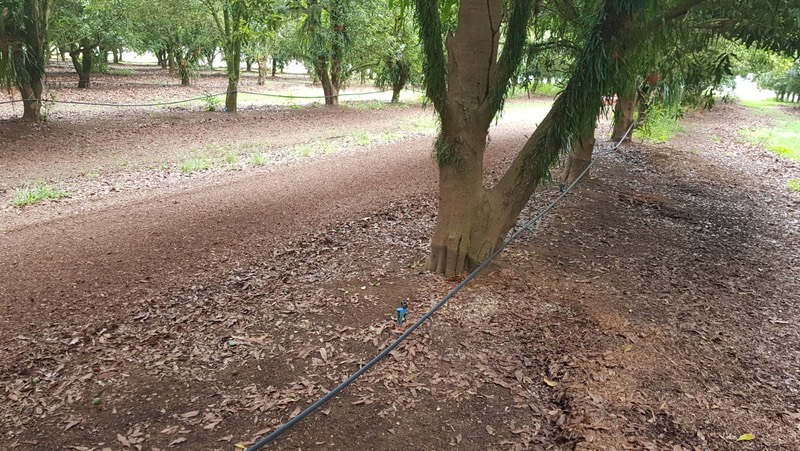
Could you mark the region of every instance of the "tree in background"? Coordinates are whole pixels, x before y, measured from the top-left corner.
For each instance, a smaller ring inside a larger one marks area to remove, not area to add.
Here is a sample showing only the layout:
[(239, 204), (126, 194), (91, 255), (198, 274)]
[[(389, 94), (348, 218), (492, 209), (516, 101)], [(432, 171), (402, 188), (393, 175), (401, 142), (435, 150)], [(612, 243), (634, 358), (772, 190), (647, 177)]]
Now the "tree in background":
[(300, 30), (300, 46), (304, 61), (310, 66), (315, 77), (322, 85), (326, 105), (339, 105), (339, 92), (349, 74), (349, 69), (345, 61), (347, 57), (352, 43), (349, 19), (353, 13), (350, 0), (307, 0)]
[(48, 57), (48, 25), (52, 0), (1, 0), (0, 5), (0, 83), (8, 89), (14, 86), (19, 90), (24, 105), (23, 120), (35, 122), (42, 120), (41, 106), (42, 108), (43, 80), (45, 76), (45, 67)]
[(375, 53), (381, 61), (377, 65), (376, 85), (382, 89), (388, 87), (392, 89), (391, 103), (398, 103), (401, 91), (421, 73), (422, 57), (418, 40), (413, 30), (413, 21), (406, 8), (392, 8), (391, 3), (387, 9), (395, 13), (390, 15), (381, 10), (380, 15), (383, 20), (370, 21), (376, 29), (372, 34), (376, 39), (378, 47)]
[(54, 4), (53, 12), (52, 39), (54, 45), (68, 53), (79, 78), (78, 88), (91, 88), (91, 75), (97, 64), (96, 57), (100, 56), (99, 65), (106, 65), (102, 57), (107, 57), (107, 52), (100, 52), (101, 48), (112, 48), (117, 46), (122, 35), (130, 30), (128, 22), (128, 3), (122, 0), (60, 0)]
[(202, 0), (211, 15), (222, 45), (223, 56), (226, 62), (228, 85), (225, 104), (227, 112), (233, 113), (237, 111), (237, 103), (242, 59), (244, 46), (253, 40), (254, 34), (254, 29), (259, 28), (258, 24), (263, 24), (276, 17), (274, 12), (277, 7), (277, 2), (270, 0)]

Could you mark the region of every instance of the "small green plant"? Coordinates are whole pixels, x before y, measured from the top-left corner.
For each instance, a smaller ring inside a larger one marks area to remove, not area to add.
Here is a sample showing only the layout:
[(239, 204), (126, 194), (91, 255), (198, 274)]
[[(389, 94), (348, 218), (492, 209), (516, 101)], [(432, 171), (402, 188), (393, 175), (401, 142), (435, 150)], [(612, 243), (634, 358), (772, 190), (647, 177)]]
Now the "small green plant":
[(800, 180), (796, 179), (792, 179), (788, 180), (787, 185), (788, 188), (794, 191), (796, 191), (800, 192)]
[(222, 100), (218, 97), (206, 91), (204, 99), (205, 102), (204, 111), (211, 112), (219, 111), (222, 105)]
[(720, 144), (721, 142), (721, 138), (715, 135), (711, 135), (710, 138), (712, 142), (716, 144)]
[(238, 156), (236, 152), (232, 150), (227, 150), (223, 155), (223, 161), (228, 165), (233, 165), (237, 163), (238, 161)]
[(207, 158), (200, 156), (193, 155), (186, 158), (178, 162), (178, 168), (180, 172), (187, 174), (205, 170), (211, 168), (211, 162)]
[(654, 144), (665, 143), (674, 136), (685, 131), (684, 127), (677, 123), (682, 114), (680, 110), (659, 107), (655, 107), (649, 111), (646, 119), (640, 128), (636, 129), (634, 133), (635, 137)]
[(362, 101), (348, 102), (348, 106), (355, 109), (364, 110), (382, 110), (386, 108), (388, 104), (386, 102), (375, 100), (368, 100), (366, 101)]
[(260, 167), (272, 162), (272, 160), (266, 153), (258, 152), (260, 153), (255, 153), (250, 156), (250, 165), (256, 167)]
[(31, 205), (46, 200), (52, 200), (69, 196), (67, 192), (44, 182), (38, 182), (31, 185), (25, 185), (15, 190), (11, 203), (15, 206), (21, 207), (22, 206)]

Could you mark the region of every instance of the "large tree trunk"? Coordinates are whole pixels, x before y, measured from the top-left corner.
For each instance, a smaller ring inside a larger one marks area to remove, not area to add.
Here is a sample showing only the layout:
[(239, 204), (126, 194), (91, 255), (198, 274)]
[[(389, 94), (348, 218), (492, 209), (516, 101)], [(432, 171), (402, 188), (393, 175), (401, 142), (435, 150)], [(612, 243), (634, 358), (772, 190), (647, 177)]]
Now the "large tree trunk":
[(39, 80), (19, 86), (19, 88), (23, 101), (23, 105), (24, 109), (23, 114), (23, 121), (38, 122), (42, 120), (42, 113), (41, 115), (43, 85), (41, 79)]
[[(634, 87), (624, 92), (618, 93), (618, 98), (614, 113), (614, 125), (611, 139), (614, 141), (620, 141), (632, 125), (634, 120), (634, 114), (636, 106), (636, 91)], [(632, 132), (627, 134), (624, 141), (631, 141)]]
[(564, 167), (559, 177), (560, 181), (564, 183), (571, 183), (577, 179), (589, 166), (592, 160), (593, 151), (595, 143), (594, 130), (592, 130), (581, 137), (575, 140), (568, 156)]
[(449, 59), (447, 81), (447, 99), (440, 112), (442, 125), (435, 151), (439, 164), (439, 210), (432, 240), (429, 269), (446, 276), (451, 276), (470, 270), (492, 252), (505, 234), (491, 224), (501, 211), (496, 211), (498, 206), (483, 185), (483, 161), (488, 131), (493, 115), (488, 108), (488, 93), (495, 64), (496, 51), (498, 47), (501, 15), (501, 0), (482, 1), (461, 1), (458, 32), (447, 41)]
[[(431, 247), (430, 269), (447, 277), (470, 270), (493, 253), (515, 224), (519, 214), (537, 187), (548, 175), (568, 137), (585, 133), (593, 127), (602, 108), (602, 96), (612, 86), (617, 63), (609, 55), (624, 54), (621, 37), (631, 24), (623, 1), (610, 0), (603, 4), (605, 11), (593, 31), (601, 38), (587, 41), (569, 82), (496, 185), (488, 191), (483, 185), (483, 159), (488, 128), (502, 103), (502, 95), (518, 66), (505, 63), (521, 56), (509, 56), (513, 49), (522, 47), (528, 23), (521, 9), (515, 9), (508, 20), (515, 28), (507, 33), (502, 57), (498, 58), (502, 0), (462, 0), (459, 7), (457, 32), (447, 40), (447, 79), (437, 78), (445, 54), (435, 46), (442, 29), (437, 29), (438, 9), (424, 0), (417, 0), (417, 12), (430, 25), (421, 35), (426, 50), (426, 92), (441, 118), (442, 127), (435, 149), (440, 171), (440, 194), (439, 211)], [(515, 8), (523, 8), (529, 4), (512, 2)], [(507, 45), (513, 39), (514, 45)]]
[(167, 69), (167, 54), (166, 50), (159, 50), (155, 52), (155, 53), (158, 63), (162, 69)]
[[(21, 18), (25, 27), (24, 43), (13, 46), (10, 50), (12, 59), (21, 62), (21, 66), (17, 68), (25, 73), (20, 79), (26, 81), (17, 85), (23, 101), (23, 121), (39, 122), (43, 119), (41, 110), (42, 106), (43, 82), (45, 75), (45, 68), (49, 53), (48, 38), (48, 26), (50, 10), (50, 2), (43, 0), (30, 0), (26, 2), (29, 12)], [(22, 54), (23, 49), (27, 50), (27, 55)], [(0, 36), (0, 41), (3, 41), (3, 36)]]
[(326, 105), (338, 105), (338, 90), (332, 81), (328, 69), (327, 60), (323, 57), (319, 57), (315, 65), (315, 74), (319, 80), (322, 86)]

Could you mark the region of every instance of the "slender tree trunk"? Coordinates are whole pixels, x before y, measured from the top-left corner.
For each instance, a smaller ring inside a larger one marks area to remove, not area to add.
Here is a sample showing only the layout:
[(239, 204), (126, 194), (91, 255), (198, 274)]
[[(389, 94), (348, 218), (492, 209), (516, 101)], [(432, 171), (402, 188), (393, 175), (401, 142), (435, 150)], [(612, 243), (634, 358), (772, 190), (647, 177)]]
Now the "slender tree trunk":
[(577, 139), (576, 139), (568, 156), (564, 167), (559, 178), (563, 183), (571, 183), (584, 172), (591, 163), (595, 141), (593, 129)]
[(276, 58), (272, 58), (272, 63), (271, 74), (272, 78), (276, 78), (277, 62), (275, 59)]
[[(618, 93), (618, 98), (614, 113), (614, 125), (611, 139), (614, 141), (620, 141), (633, 123), (634, 119), (634, 113), (636, 106), (636, 90), (632, 88), (624, 92)], [(632, 133), (628, 133), (624, 141), (630, 141)]]
[(251, 58), (246, 58), (245, 62), (246, 66), (246, 72), (252, 72), (253, 59)]
[(240, 78), (241, 43), (242, 42), (237, 41), (233, 43), (231, 51), (226, 62), (227, 64), (228, 80), (229, 78), (226, 100), (226, 110), (230, 113), (235, 113), (237, 110), (238, 90), (238, 86)]
[(390, 71), (392, 67), (396, 68), (396, 72), (394, 76), (392, 85), (393, 91), (391, 102), (395, 103), (399, 102), (400, 94), (407, 82), (410, 72), (410, 68), (407, 63), (398, 60), (390, 64)]
[(257, 84), (260, 85), (264, 85), (265, 81), (266, 69), (266, 67), (264, 59), (259, 59), (256, 61), (257, 65), (258, 75)]

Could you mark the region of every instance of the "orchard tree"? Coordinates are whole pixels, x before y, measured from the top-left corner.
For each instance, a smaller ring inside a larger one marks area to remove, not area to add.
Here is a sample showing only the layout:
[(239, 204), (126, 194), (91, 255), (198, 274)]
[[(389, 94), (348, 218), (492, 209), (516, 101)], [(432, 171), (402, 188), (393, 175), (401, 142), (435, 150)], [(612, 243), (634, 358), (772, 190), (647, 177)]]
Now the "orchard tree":
[(378, 12), (378, 16), (369, 21), (371, 28), (371, 35), (376, 47), (372, 53), (378, 59), (376, 85), (381, 88), (388, 87), (392, 89), (391, 103), (395, 103), (399, 101), (400, 94), (407, 84), (414, 81), (421, 73), (422, 60), (421, 49), (417, 37), (413, 31), (413, 21), (405, 8), (392, 8), (391, 1), (386, 9), (396, 12), (392, 15), (386, 14), (384, 8), (372, 9)]
[[(102, 58), (107, 56), (107, 52), (101, 52), (101, 47), (110, 48), (119, 46), (120, 37), (130, 29), (127, 20), (126, 2), (122, 0), (60, 0), (54, 3), (52, 41), (60, 49), (68, 53), (79, 78), (78, 88), (91, 88), (91, 75), (97, 65), (106, 65)], [(94, 59), (99, 56), (99, 61)]]
[(162, 0), (129, 0), (129, 14), (132, 32), (130, 40), (132, 48), (139, 52), (151, 51), (155, 54), (162, 68), (169, 68), (171, 73), (181, 80), (182, 85), (188, 85), (198, 73), (200, 57), (209, 58), (209, 66), (213, 60), (218, 43), (216, 31), (207, 10), (200, 0), (188, 0), (181, 2)]
[(312, 68), (315, 77), (322, 85), (326, 105), (339, 105), (339, 93), (349, 73), (345, 59), (348, 55), (352, 43), (349, 19), (352, 15), (351, 0), (307, 0), (305, 7), (305, 17), (301, 25), (301, 33), (302, 51), (306, 61)]
[(222, 52), (226, 63), (228, 79), (228, 87), (226, 97), (226, 111), (232, 113), (237, 112), (237, 101), (243, 51), (244, 47), (253, 39), (255, 29), (275, 18), (274, 10), (278, 7), (276, 0), (202, 0), (210, 14), (216, 27), (222, 46)]
[[(450, 276), (469, 270), (490, 255), (503, 240), (537, 186), (548, 178), (550, 166), (557, 160), (561, 150), (570, 147), (574, 138), (591, 130), (602, 107), (602, 95), (613, 90), (617, 68), (624, 51), (620, 46), (622, 38), (632, 27), (633, 15), (642, 13), (644, 2), (629, 0), (607, 0), (592, 12), (593, 25), (583, 32), (582, 45), (572, 75), (547, 116), (539, 125), (518, 154), (507, 171), (493, 188), (484, 187), (484, 157), (489, 126), (502, 108), (514, 74), (518, 71), (526, 46), (526, 39), (533, 10), (530, 1), (462, 0), (453, 13), (455, 17), (442, 18), (437, 1), (416, 0), (416, 15), (425, 52), (424, 74), (427, 94), (441, 119), (441, 129), (435, 144), (434, 153), (439, 166), (439, 211), (433, 238), (429, 268), (435, 272)], [(454, 31), (445, 30), (443, 23), (454, 22)], [(499, 48), (501, 36), (505, 37), (503, 48)], [(446, 51), (443, 40), (446, 32)]]
[[(415, 11), (425, 55), (424, 74), (426, 92), (441, 120), (440, 132), (434, 145), (434, 154), (439, 166), (439, 210), (431, 246), (430, 270), (449, 276), (470, 270), (491, 254), (504, 239), (537, 186), (548, 179), (551, 167), (563, 151), (572, 148), (575, 139), (592, 131), (603, 106), (603, 96), (620, 90), (633, 79), (629, 54), (652, 33), (657, 33), (670, 18), (682, 17), (703, 4), (726, 3), (726, 12), (748, 13), (753, 7), (738, 0), (714, 2), (706, 0), (683, 0), (657, 3), (646, 0), (606, 0), (599, 2), (585, 14), (576, 61), (564, 87), (549, 112), (522, 147), (500, 180), (491, 188), (484, 185), (484, 157), (489, 126), (502, 107), (514, 74), (518, 72), (523, 56), (533, 10), (531, 1), (473, 0), (452, 1), (415, 0)], [(788, 4), (787, 0), (760, 0), (765, 9)], [(704, 12), (712, 19), (721, 17), (712, 10)], [(453, 14), (441, 14), (449, 7)]]
[(41, 108), (42, 104), (43, 82), (49, 49), (48, 38), (48, 24), (52, 0), (1, 0), (0, 5), (0, 84), (8, 89), (16, 87), (21, 94), (23, 105), (23, 120), (35, 122), (42, 120)]

